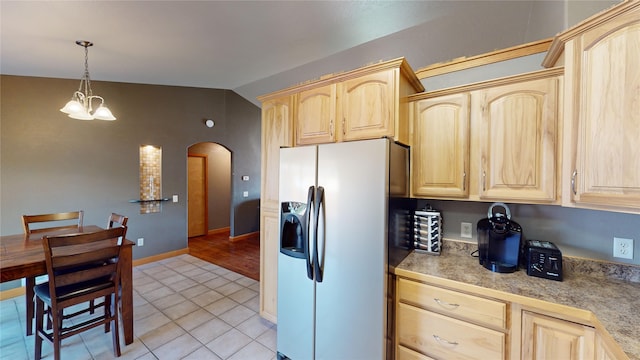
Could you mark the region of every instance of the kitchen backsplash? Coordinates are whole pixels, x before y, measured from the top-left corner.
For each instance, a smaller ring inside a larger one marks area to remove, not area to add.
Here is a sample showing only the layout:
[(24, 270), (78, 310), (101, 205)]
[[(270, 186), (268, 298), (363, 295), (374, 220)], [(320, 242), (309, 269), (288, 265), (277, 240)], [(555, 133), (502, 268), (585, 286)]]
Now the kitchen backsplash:
[[(577, 257), (569, 256), (563, 254), (563, 272), (566, 274), (577, 274), (612, 280), (619, 280), (638, 283), (640, 284), (640, 266)], [(471, 256), (474, 251), (477, 250), (477, 243), (457, 240), (452, 240), (445, 237), (442, 247), (442, 256), (446, 256), (449, 253), (454, 253)]]
[[(565, 256), (598, 260), (640, 266), (640, 215), (563, 207), (555, 205), (538, 205), (516, 204), (507, 203), (511, 211), (512, 219), (522, 226), (525, 238), (550, 241), (557, 245)], [(448, 239), (477, 242), (476, 225), (479, 220), (487, 217), (487, 211), (491, 203), (486, 202), (432, 200), (420, 199), (418, 203), (419, 208), (427, 204), (442, 212), (442, 221), (443, 237)], [(632, 260), (613, 258), (613, 241), (614, 237), (634, 239), (634, 255)], [(461, 237), (461, 222), (472, 223), (473, 238), (467, 239)]]

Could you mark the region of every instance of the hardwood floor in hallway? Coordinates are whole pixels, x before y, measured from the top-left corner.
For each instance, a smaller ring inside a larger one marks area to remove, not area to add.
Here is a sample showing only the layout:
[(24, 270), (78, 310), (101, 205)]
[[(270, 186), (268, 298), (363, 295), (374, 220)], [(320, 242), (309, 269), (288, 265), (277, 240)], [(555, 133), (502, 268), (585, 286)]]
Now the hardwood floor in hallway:
[(228, 233), (215, 234), (189, 238), (188, 244), (189, 248), (189, 254), (201, 259), (220, 266), (248, 277), (259, 282), (260, 252), (260, 240), (258, 234), (246, 239), (234, 241), (230, 241)]

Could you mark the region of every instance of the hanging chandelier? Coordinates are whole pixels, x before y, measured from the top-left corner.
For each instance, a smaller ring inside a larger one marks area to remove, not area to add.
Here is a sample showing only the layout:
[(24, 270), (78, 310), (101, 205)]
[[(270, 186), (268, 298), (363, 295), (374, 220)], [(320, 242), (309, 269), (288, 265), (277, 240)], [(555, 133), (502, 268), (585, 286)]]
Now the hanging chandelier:
[[(74, 92), (71, 99), (60, 111), (66, 113), (69, 117), (80, 120), (116, 120), (112, 113), (104, 104), (104, 98), (92, 94), (88, 65), (88, 47), (93, 46), (92, 42), (84, 40), (77, 40), (76, 44), (85, 48), (85, 68), (84, 73), (80, 81), (80, 85), (78, 91)], [(99, 103), (94, 112), (93, 108), (93, 100), (99, 100)]]

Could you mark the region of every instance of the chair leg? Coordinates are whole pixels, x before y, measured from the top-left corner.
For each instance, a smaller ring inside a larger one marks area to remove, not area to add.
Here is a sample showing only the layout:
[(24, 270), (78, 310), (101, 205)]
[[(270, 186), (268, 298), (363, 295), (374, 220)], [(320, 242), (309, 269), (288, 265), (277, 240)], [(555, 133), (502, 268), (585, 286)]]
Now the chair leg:
[(94, 300), (90, 300), (89, 309), (90, 307), (90, 314), (94, 314), (95, 310), (95, 304)]
[(42, 339), (41, 335), (43, 331), (44, 303), (40, 299), (36, 299), (36, 314), (35, 337), (35, 360), (41, 360), (42, 344)]
[(114, 295), (113, 308), (112, 317), (113, 315), (114, 328), (112, 332), (113, 345), (114, 349), (114, 354), (117, 358), (121, 356), (121, 352), (119, 338), (119, 326), (118, 297), (115, 293)]
[(32, 335), (33, 333), (34, 305), (34, 295), (35, 277), (25, 277), (26, 289), (25, 293), (26, 305), (26, 335)]
[(53, 336), (54, 356), (54, 360), (60, 360), (61, 338), (60, 329), (61, 331), (63, 318), (62, 317), (62, 310), (58, 311), (55, 309), (50, 309), (53, 317)]
[[(111, 306), (111, 297), (110, 295), (104, 297), (104, 304), (105, 302), (104, 309), (104, 314), (105, 318), (109, 318), (110, 317), (112, 313)], [(105, 333), (108, 333), (110, 330), (111, 323), (110, 321), (105, 323)]]
[[(46, 318), (47, 322), (47, 326), (46, 328), (47, 330), (51, 330), (52, 328), (52, 320), (50, 316), (47, 316)], [(50, 311), (50, 308), (47, 307), (46, 312), (47, 310), (47, 315)]]

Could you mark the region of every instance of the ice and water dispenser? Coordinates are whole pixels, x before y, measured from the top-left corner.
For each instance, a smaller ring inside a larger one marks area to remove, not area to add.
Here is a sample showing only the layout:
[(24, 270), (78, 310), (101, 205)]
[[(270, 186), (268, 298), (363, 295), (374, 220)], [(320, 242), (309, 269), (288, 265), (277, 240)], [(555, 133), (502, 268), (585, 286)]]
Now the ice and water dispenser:
[(305, 258), (308, 244), (306, 240), (307, 236), (307, 213), (306, 215), (307, 205), (304, 203), (288, 201), (281, 203), (281, 221), (280, 252), (291, 257), (301, 258)]

